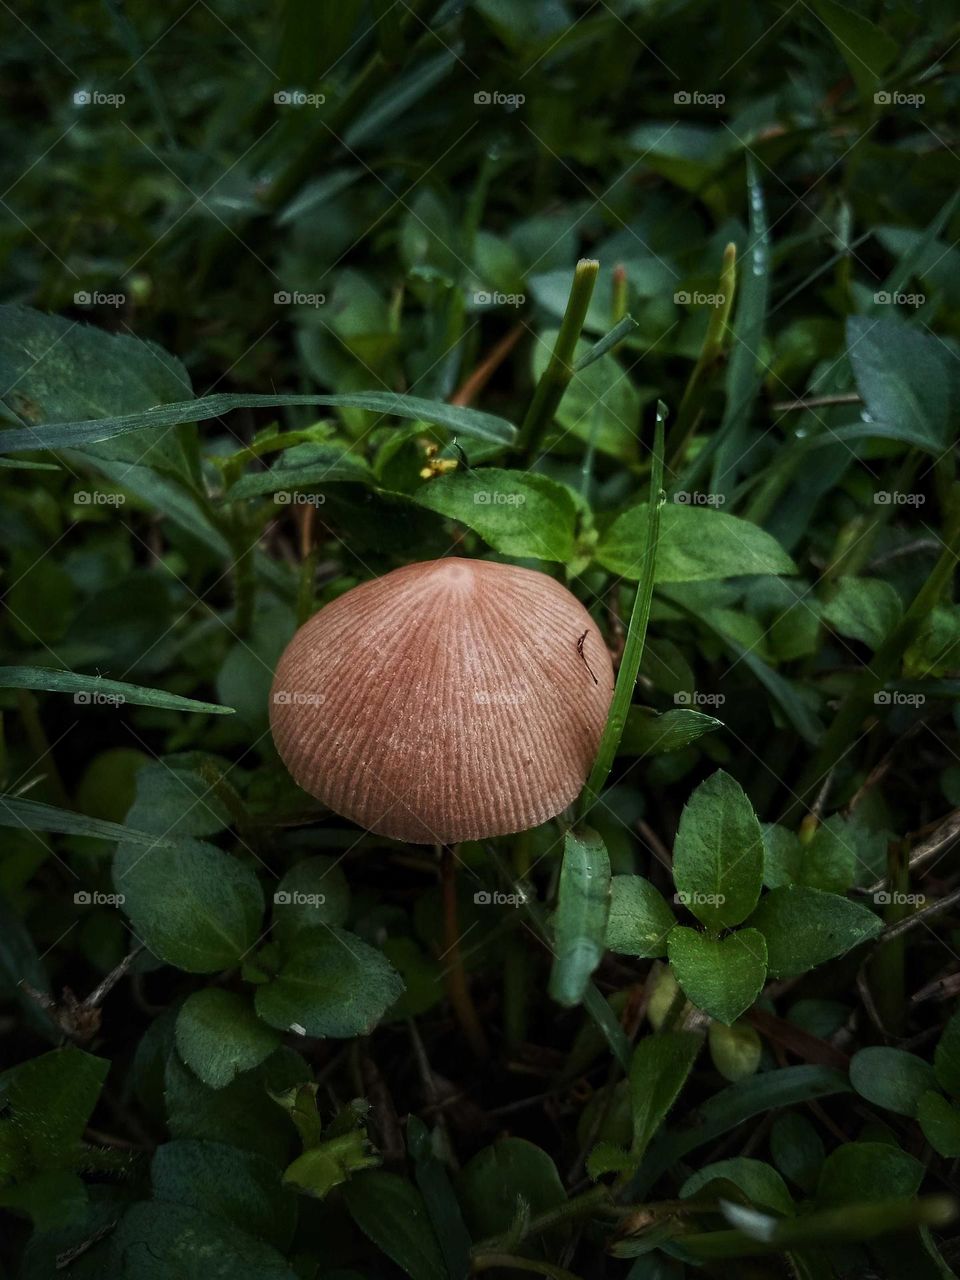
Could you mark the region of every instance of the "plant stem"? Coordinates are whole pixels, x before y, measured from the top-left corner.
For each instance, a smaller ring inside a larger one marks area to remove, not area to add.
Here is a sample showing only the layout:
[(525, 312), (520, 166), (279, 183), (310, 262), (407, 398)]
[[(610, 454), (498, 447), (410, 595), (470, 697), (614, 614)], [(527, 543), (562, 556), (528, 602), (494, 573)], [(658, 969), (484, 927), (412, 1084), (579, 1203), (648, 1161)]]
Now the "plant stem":
[[(618, 1216), (625, 1211), (612, 1204), (609, 1187), (598, 1185), (589, 1190), (531, 1218), (518, 1239), (511, 1236), (511, 1243), (518, 1244), (532, 1236), (540, 1234), (564, 1223), (606, 1210), (614, 1212)], [(502, 1244), (502, 1237), (494, 1237), (478, 1243), (478, 1251), (495, 1249)]]
[(538, 383), (532, 400), (519, 432), (516, 447), (529, 460), (535, 458), (573, 374), (573, 366), (576, 346), (581, 334), (599, 270), (599, 261), (583, 258), (577, 264), (570, 293), (561, 325), (550, 360)]
[(642, 657), (654, 586), (657, 547), (662, 499), (664, 438), (664, 427), (667, 411), (662, 401), (658, 401), (656, 419), (647, 525), (647, 545), (642, 577), (635, 596), (623, 654), (608, 718), (595, 762), (577, 805), (578, 818), (583, 818), (591, 804), (596, 802), (609, 773), (618, 749), (631, 703)]
[(445, 959), (446, 965), (447, 993), (457, 1019), (472, 1050), (479, 1058), (489, 1057), (489, 1047), (467, 983), (460, 947), (460, 934), (456, 896), (455, 855), (450, 845), (437, 846), (440, 857), (443, 905)]
[(481, 1254), (474, 1257), (471, 1264), (471, 1272), (477, 1272), (493, 1269), (506, 1269), (532, 1272), (549, 1277), (553, 1280), (580, 1280), (574, 1273), (546, 1261), (508, 1254)]

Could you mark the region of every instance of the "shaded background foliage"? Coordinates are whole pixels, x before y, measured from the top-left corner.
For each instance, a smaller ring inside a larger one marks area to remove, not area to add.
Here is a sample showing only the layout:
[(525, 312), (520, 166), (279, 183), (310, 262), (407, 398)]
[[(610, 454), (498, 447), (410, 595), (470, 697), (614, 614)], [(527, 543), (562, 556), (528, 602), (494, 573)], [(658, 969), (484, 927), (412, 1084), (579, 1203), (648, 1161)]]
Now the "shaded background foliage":
[[(949, 844), (960, 794), (955, 696), (960, 617), (953, 602), (958, 271), (956, 14), (945, 4), (427, 3), (249, 6), (200, 2), (170, 8), (88, 3), (4, 13), (0, 246), (4, 267), (0, 362), (7, 425), (53, 432), (53, 449), (25, 454), (53, 470), (3, 469), (4, 661), (133, 683), (207, 703), (198, 714), (155, 697), (111, 703), (93, 681), (55, 692), (32, 676), (5, 690), (4, 1025), (3, 1204), (10, 1209), (10, 1275), (153, 1275), (452, 1277), (505, 1253), (584, 1276), (675, 1277), (706, 1263), (713, 1274), (948, 1274), (954, 1239), (917, 1226), (947, 1215), (914, 1195), (952, 1191), (958, 1153), (955, 917)], [(447, 552), (511, 557), (565, 576), (619, 650), (643, 556), (655, 399), (671, 407), (658, 579), (638, 701), (673, 720), (655, 726), (636, 710), (605, 802), (592, 813), (616, 875), (590, 1016), (547, 1000), (550, 959), (525, 911), (475, 900), (527, 875), (540, 908), (556, 905), (563, 835), (556, 824), (492, 848), (464, 848), (459, 925), (468, 973), (495, 1052), (486, 1067), (469, 1055), (445, 999), (440, 890), (431, 854), (388, 845), (320, 812), (285, 776), (266, 733), (270, 672), (297, 619), (371, 574)], [(522, 421), (564, 311), (575, 262), (586, 254), (602, 264), (578, 355), (629, 312), (637, 327), (573, 380), (545, 442), (523, 469), (476, 418), (405, 422), (359, 407), (249, 406), (90, 444), (54, 427), (214, 394), (402, 392)], [(704, 959), (693, 897), (709, 880), (694, 851), (723, 804), (757, 857), (723, 882), (736, 904)], [(716, 351), (709, 333), (728, 243), (737, 246), (736, 299)], [(823, 1214), (839, 1208), (865, 1239), (900, 1221), (905, 1234), (828, 1251)], [(287, 986), (293, 964), (322, 977), (291, 1036)], [(942, 908), (874, 951), (850, 948), (923, 905)], [(774, 1259), (744, 1260), (768, 1225), (753, 1213), (788, 1222)], [(270, 901), (290, 887), (325, 896), (321, 920)], [(625, 1074), (606, 1043), (620, 1035), (639, 1044)], [(620, 1211), (582, 1197), (618, 1178)], [(476, 485), (526, 504), (475, 502)], [(273, 492), (314, 495), (322, 504), (270, 501)], [(816, 947), (825, 919), (840, 943)], [(677, 1195), (702, 1207), (678, 1218)]]

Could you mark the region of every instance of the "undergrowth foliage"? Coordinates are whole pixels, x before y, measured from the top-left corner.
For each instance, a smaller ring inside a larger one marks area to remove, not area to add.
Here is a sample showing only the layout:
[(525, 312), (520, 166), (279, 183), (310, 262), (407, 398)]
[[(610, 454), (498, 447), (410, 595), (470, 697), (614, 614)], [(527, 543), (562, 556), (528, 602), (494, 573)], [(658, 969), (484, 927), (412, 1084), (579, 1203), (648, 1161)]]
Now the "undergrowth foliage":
[[(960, 1124), (960, 872), (960, 610), (954, 598), (960, 527), (956, 458), (960, 301), (957, 15), (937, 4), (531, 1), (133, 5), (72, 3), (4, 17), (3, 304), (0, 308), (0, 480), (3, 541), (0, 1181), (5, 1276), (148, 1280), (458, 1280), (482, 1270), (563, 1280), (953, 1275)], [(452, 847), (407, 846), (352, 826), (294, 785), (268, 731), (272, 673), (296, 628), (350, 588), (400, 566), (452, 554), (522, 564), (564, 582), (590, 612), (619, 672), (606, 732), (578, 803), (538, 829)]]

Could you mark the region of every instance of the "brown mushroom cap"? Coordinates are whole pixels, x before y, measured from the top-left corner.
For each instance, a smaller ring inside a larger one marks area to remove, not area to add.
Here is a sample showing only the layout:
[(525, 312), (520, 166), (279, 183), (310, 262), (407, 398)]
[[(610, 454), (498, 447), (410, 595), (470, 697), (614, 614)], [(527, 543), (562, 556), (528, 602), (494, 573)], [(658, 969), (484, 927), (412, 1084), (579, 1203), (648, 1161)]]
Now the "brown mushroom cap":
[(413, 843), (450, 843), (521, 831), (554, 817), (578, 796), (596, 755), (613, 692), (613, 666), (604, 642), (585, 608), (564, 586), (543, 573), (489, 561), (448, 558), (406, 566), (354, 588), (320, 610), (297, 631), (278, 663), (270, 706), (272, 732), (279, 754), (297, 783), (336, 812), (377, 833)]

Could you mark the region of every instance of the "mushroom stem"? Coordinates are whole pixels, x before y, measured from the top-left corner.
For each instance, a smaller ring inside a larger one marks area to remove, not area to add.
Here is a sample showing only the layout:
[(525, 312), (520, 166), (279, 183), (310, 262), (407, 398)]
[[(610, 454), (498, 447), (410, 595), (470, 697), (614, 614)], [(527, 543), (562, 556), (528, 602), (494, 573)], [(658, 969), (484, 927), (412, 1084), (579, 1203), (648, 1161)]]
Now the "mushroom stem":
[(461, 1028), (473, 1052), (484, 1059), (489, 1055), (489, 1047), (467, 983), (460, 947), (460, 934), (456, 896), (455, 855), (452, 846), (444, 844), (436, 846), (440, 859), (443, 905), (444, 953), (447, 994)]

